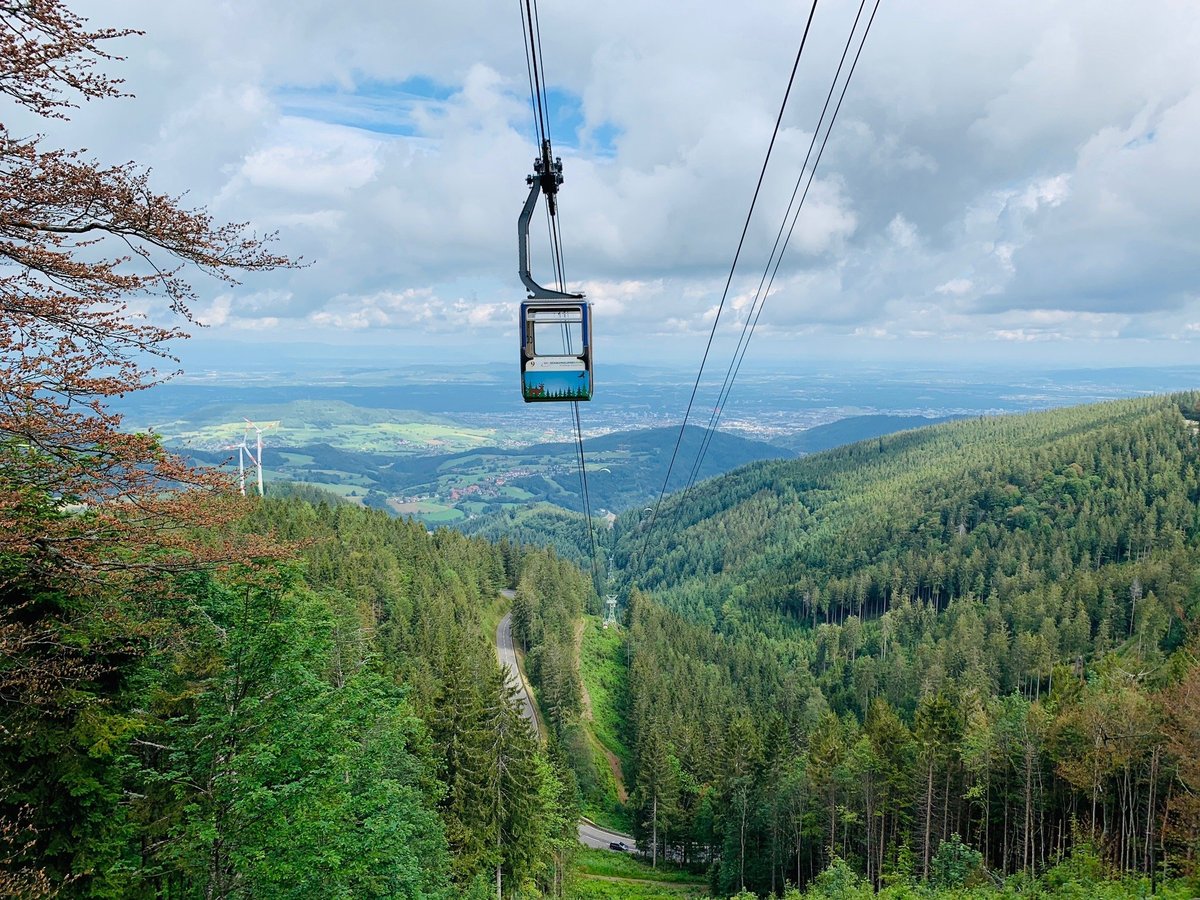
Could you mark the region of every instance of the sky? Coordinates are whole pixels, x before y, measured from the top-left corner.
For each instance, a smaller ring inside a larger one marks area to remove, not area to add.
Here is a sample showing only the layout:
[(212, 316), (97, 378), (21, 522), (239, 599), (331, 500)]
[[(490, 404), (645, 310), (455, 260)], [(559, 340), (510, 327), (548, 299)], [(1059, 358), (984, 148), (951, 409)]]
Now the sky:
[[(753, 339), (752, 361), (995, 362), (1048, 365), (1146, 365), (1200, 360), (1200, 19), (1193, 2), (882, 0)], [(479, 0), (169, 0), (78, 0), (70, 5), (97, 26), (134, 27), (145, 33), (113, 43), (124, 61), (108, 64), (134, 98), (84, 104), (67, 123), (38, 123), (50, 144), (85, 148), (101, 162), (136, 160), (152, 169), (152, 184), (214, 214), (278, 236), (278, 248), (309, 265), (254, 277), (237, 287), (198, 279), (198, 345), (235, 341), (259, 359), (298, 343), (336, 346), (378, 363), (516, 360), (516, 307), (525, 294), (517, 276), (516, 222), (536, 148), (518, 2)], [(560, 220), (567, 284), (593, 301), (596, 361), (695, 363), (704, 352), (810, 9), (808, 2), (700, 0), (678, 2), (541, 0), (539, 15), (553, 144), (565, 167)], [(712, 359), (723, 366), (748, 315), (859, 3), (820, 0), (717, 332)], [(541, 207), (533, 231), (533, 277), (552, 283)]]

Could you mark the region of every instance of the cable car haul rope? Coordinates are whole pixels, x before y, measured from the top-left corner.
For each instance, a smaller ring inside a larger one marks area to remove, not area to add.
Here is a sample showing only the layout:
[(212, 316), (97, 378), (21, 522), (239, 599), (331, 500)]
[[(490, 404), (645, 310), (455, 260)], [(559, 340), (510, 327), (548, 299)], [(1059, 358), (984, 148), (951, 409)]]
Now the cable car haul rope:
[[(593, 387), (591, 306), (582, 293), (565, 292), (565, 274), (559, 228), (557, 194), (563, 180), (561, 159), (554, 156), (549, 132), (548, 103), (543, 86), (544, 69), (535, 0), (521, 0), (522, 26), (539, 158), (534, 161), (534, 172), (525, 178), (530, 190), (518, 218), (518, 243), (519, 275), (528, 295), (520, 305), (519, 322), (521, 391), (524, 402), (570, 402), (584, 513), (591, 556), (592, 580), (598, 592), (600, 583), (578, 400), (591, 400)], [(552, 254), (558, 289), (545, 288), (533, 279), (530, 269), (529, 228), (539, 195), (544, 195)]]
[[(566, 293), (556, 194), (563, 181), (561, 160), (552, 153), (536, 0), (519, 0), (538, 150), (533, 173), (525, 179), (531, 188), (518, 220), (519, 273), (529, 295), (520, 307), (520, 360), (523, 398), (526, 402), (571, 401), (583, 501), (591, 550), (593, 579), (597, 578), (597, 557), (587, 485), (586, 467), (578, 402), (592, 397), (592, 309), (582, 293)], [(860, 37), (859, 28), (868, 0), (860, 1), (794, 189), (715, 404), (684, 487), (684, 498), (696, 482), (711, 440), (732, 389), (824, 152), (881, 1), (875, 0)], [(813, 0), (750, 205), (663, 482), (641, 542), (629, 566), (634, 577), (645, 563), (651, 534), (661, 508), (738, 264), (812, 24), (818, 0)], [(558, 289), (546, 289), (531, 278), (529, 258), (529, 226), (539, 194), (546, 197), (547, 222)], [(857, 35), (858, 45), (844, 80), (842, 73)], [(840, 81), (841, 90), (827, 123), (826, 116)]]

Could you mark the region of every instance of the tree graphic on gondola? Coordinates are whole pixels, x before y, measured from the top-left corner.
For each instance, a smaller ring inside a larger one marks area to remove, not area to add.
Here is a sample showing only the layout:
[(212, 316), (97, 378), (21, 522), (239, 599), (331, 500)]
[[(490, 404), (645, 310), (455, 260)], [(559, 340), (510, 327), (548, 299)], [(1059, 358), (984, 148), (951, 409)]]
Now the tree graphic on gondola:
[(544, 374), (535, 383), (528, 373), (523, 388), (525, 399), (530, 400), (590, 400), (590, 377), (588, 372), (565, 372), (563, 373)]

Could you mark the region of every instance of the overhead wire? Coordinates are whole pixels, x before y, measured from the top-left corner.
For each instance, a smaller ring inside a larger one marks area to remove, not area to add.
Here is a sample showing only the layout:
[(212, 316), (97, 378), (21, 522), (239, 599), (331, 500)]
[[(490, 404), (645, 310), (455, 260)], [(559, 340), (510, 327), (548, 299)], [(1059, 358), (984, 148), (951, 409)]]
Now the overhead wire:
[[(539, 152), (541, 148), (541, 140), (547, 136), (546, 127), (547, 119), (543, 105), (543, 94), (539, 70), (540, 48), (540, 29), (535, 26), (534, 15), (534, 7), (529, 0), (522, 1), (523, 34), (527, 55), (526, 59), (533, 93), (534, 112), (539, 139)], [(524, 31), (526, 22), (528, 26), (528, 33)]]
[(763, 183), (798, 69), (809, 35), (818, 0), (813, 0), (797, 54), (791, 70), (784, 95), (758, 178), (733, 259), (685, 412), (671, 455), (661, 489), (654, 505), (638, 559), (631, 568), (636, 572), (637, 565), (644, 560), (649, 538), (663, 502), (701, 381), (705, 367), (728, 295)]
[[(778, 231), (772, 249), (743, 325), (738, 344), (733, 354), (681, 498), (681, 504), (695, 483), (736, 379), (785, 253), (790, 241), (853, 75), (879, 5), (877, 0), (861, 36), (857, 50), (812, 167), (808, 166), (856, 34), (867, 0), (861, 0), (824, 102), (819, 118)], [(805, 187), (797, 204), (796, 199), (802, 183)]]
[[(520, 0), (522, 15), (522, 30), (535, 124), (538, 150), (547, 166), (553, 163), (551, 154), (542, 150), (551, 146), (551, 141), (548, 98), (545, 94), (545, 70), (536, 0)], [(583, 434), (578, 401), (571, 401), (572, 421), (583, 509), (590, 552), (590, 566), (595, 589), (599, 592), (598, 558), (587, 474)], [(562, 248), (561, 227), (557, 216), (551, 213), (550, 201), (546, 203), (546, 215), (553, 267), (559, 290), (565, 290), (565, 267)], [(564, 346), (568, 353), (573, 352), (571, 337), (568, 326), (564, 323), (562, 327)]]

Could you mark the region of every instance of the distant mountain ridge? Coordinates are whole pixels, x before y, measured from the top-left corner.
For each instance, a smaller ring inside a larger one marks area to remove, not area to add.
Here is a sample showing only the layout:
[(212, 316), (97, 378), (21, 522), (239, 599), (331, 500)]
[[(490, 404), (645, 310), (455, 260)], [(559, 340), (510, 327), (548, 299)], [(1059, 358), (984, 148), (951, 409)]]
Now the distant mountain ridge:
[[(1004, 569), (981, 567), (981, 561), (1003, 553), (1033, 564), (1048, 552), (1051, 534), (1075, 565), (1122, 558), (1172, 544), (1174, 531), (1197, 533), (1194, 505), (1188, 506), (1188, 480), (1195, 477), (1194, 460), (1188, 468), (1186, 447), (1196, 445), (1192, 394), (1112, 402), (1012, 416), (974, 418), (863, 441), (795, 460), (754, 463), (708, 483), (703, 491), (669, 499), (648, 539), (647, 557), (656, 563), (639, 581), (688, 607), (720, 608), (736, 585), (754, 607), (804, 619), (882, 612), (897, 591), (943, 599), (972, 591), (985, 596)], [(624, 516), (619, 527), (629, 535), (618, 545), (617, 560), (630, 559), (644, 537), (637, 516)]]
[(799, 454), (815, 453), (874, 437), (955, 420), (964, 416), (946, 416), (936, 417), (875, 414), (848, 417), (777, 439), (776, 443)]

